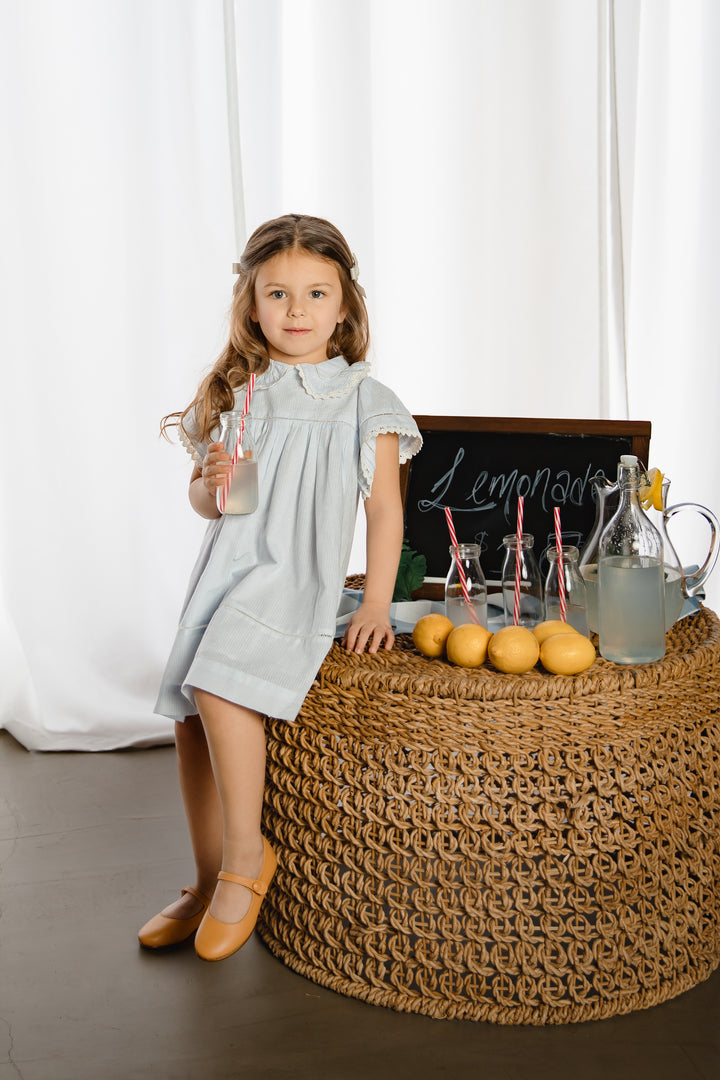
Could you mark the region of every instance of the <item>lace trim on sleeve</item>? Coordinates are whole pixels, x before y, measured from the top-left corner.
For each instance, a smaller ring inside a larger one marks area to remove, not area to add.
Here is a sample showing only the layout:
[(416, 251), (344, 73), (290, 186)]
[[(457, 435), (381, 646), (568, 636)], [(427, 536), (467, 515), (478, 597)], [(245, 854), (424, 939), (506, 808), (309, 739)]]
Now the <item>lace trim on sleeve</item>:
[(365, 436), (360, 451), (360, 485), (362, 496), (366, 499), (370, 496), (375, 469), (375, 448), (377, 436), (381, 434), (396, 434), (400, 436), (399, 455), (399, 464), (402, 465), (421, 450), (422, 438), (415, 427), (409, 427), (390, 422), (391, 423), (380, 423), (377, 427), (373, 426)]
[(197, 465), (202, 466), (202, 459), (194, 445), (185, 432), (181, 425), (178, 428), (180, 442)]

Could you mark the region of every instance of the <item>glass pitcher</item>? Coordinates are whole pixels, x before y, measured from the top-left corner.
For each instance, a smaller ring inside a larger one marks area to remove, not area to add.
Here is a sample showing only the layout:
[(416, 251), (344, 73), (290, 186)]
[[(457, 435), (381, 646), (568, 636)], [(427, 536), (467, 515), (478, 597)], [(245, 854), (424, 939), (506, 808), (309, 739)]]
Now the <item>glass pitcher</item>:
[[(664, 543), (664, 559), (666, 630), (679, 618), (685, 599), (695, 596), (702, 588), (713, 569), (720, 553), (720, 524), (715, 514), (703, 505), (691, 501), (668, 506), (670, 480), (666, 476), (662, 485), (662, 511), (649, 510), (649, 515), (660, 532)], [(687, 510), (697, 513), (707, 521), (711, 534), (707, 555), (703, 563), (697, 571), (686, 575), (681, 561), (670, 539), (667, 528), (668, 523), (673, 516)]]
[(600, 536), (616, 510), (619, 498), (619, 484), (610, 480), (599, 472), (588, 481), (593, 485), (596, 508), (596, 515), (593, 528), (580, 554), (579, 569), (585, 583), (587, 626), (588, 630), (595, 633), (599, 632), (597, 595), (598, 581), (598, 550)]

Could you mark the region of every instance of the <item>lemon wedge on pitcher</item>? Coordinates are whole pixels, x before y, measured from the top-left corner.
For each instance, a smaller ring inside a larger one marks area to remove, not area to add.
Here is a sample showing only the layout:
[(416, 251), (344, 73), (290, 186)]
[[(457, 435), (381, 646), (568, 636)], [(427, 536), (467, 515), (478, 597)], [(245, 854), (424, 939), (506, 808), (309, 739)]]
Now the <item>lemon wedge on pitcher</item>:
[(650, 509), (651, 505), (655, 510), (663, 510), (662, 486), (664, 477), (662, 472), (656, 468), (651, 468), (647, 473), (647, 483), (640, 485), (638, 493), (641, 504), (644, 509)]

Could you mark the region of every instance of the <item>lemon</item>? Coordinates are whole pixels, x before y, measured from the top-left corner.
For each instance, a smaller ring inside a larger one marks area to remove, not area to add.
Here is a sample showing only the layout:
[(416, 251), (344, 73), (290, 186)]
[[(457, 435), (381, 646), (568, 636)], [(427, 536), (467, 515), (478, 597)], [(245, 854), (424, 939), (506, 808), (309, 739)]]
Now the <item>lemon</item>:
[(558, 620), (547, 620), (536, 625), (533, 629), (533, 634), (540, 645), (551, 636), (561, 634), (577, 633), (574, 627), (569, 623)]
[(663, 510), (662, 494), (663, 474), (658, 468), (651, 468), (646, 474), (648, 483), (640, 485), (638, 494), (643, 508), (647, 510), (652, 506), (656, 510)]
[(536, 665), (539, 655), (539, 646), (536, 638), (529, 629), (519, 626), (506, 626), (495, 633), (490, 640), (488, 647), (488, 658), (495, 668), (502, 672), (512, 674), (520, 674), (528, 671)]
[(473, 623), (457, 626), (450, 634), (446, 642), (446, 649), (447, 659), (452, 663), (463, 667), (474, 668), (483, 664), (487, 656), (488, 644), (493, 635), (484, 627)]
[(420, 618), (413, 629), (412, 638), (416, 647), (423, 655), (433, 658), (441, 656), (444, 652), (446, 642), (450, 634), (454, 629), (454, 625), (450, 619), (440, 613), (431, 613)]
[(589, 668), (596, 659), (596, 651), (590, 640), (583, 635), (576, 633), (574, 635), (560, 634), (549, 637), (540, 645), (540, 663), (549, 671), (554, 674), (565, 675), (575, 675)]

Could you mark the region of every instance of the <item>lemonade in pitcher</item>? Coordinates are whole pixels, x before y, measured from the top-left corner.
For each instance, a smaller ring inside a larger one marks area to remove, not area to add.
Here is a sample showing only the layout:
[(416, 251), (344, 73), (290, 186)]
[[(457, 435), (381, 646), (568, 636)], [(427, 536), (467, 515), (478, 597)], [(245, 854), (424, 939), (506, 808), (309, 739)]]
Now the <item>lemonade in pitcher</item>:
[[(683, 591), (682, 574), (679, 568), (669, 567), (666, 563), (663, 570), (665, 601), (665, 631), (669, 630), (679, 618), (685, 599)], [(582, 572), (586, 590), (587, 617), (588, 629), (595, 633), (599, 632), (598, 613), (598, 567), (595, 563), (583, 565)]]

